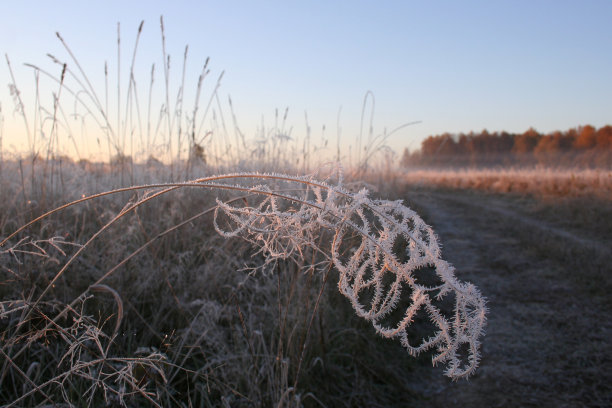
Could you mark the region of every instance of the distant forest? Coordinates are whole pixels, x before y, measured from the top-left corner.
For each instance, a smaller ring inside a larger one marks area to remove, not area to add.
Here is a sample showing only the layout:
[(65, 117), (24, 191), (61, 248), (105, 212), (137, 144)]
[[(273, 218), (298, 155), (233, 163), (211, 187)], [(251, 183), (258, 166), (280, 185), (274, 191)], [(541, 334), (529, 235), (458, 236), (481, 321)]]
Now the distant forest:
[(405, 148), (402, 160), (402, 166), (487, 166), (510, 165), (530, 165), (600, 167), (612, 167), (612, 125), (607, 125), (597, 129), (591, 125), (587, 125), (567, 130), (543, 134), (532, 128), (521, 134), (499, 132), (489, 133), (486, 129), (479, 133), (457, 134), (446, 133), (428, 137), (422, 142), (420, 151), (411, 153)]

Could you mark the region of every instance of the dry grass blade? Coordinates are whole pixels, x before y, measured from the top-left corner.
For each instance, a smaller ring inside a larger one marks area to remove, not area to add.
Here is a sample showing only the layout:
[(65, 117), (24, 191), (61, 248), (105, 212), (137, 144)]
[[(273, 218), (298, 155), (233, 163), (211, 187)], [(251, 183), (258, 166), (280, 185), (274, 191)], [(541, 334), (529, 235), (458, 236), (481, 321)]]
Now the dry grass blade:
[(90, 285), (89, 290), (93, 292), (103, 292), (110, 293), (113, 297), (117, 305), (117, 314), (115, 326), (111, 338), (114, 338), (117, 334), (119, 330), (123, 317), (124, 313), (123, 302), (120, 296), (117, 291), (107, 285), (103, 284)]

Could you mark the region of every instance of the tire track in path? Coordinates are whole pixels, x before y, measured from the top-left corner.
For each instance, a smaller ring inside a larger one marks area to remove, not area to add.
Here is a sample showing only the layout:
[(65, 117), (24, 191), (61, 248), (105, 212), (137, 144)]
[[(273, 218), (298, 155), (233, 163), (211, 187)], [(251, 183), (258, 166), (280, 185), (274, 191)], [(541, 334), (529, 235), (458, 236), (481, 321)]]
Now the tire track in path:
[(591, 249), (600, 254), (604, 254), (610, 257), (610, 245), (589, 238), (583, 235), (578, 235), (574, 232), (555, 226), (540, 219), (535, 218), (519, 212), (497, 196), (486, 195), (482, 195), (475, 199), (472, 197), (461, 194), (455, 194), (446, 192), (436, 192), (436, 198), (463, 206), (473, 207), (485, 213), (510, 220), (517, 225), (549, 235), (552, 237), (566, 241), (568, 245), (576, 245), (584, 249)]

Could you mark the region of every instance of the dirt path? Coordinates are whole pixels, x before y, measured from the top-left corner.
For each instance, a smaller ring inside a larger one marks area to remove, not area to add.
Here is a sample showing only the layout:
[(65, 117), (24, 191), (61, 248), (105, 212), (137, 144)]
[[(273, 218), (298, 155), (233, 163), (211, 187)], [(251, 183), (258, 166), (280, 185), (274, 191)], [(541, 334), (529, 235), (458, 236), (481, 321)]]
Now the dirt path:
[(582, 250), (590, 249), (600, 253), (607, 253), (609, 256), (610, 247), (605, 243), (589, 238), (588, 231), (581, 231), (585, 234), (579, 234), (574, 231), (570, 231), (559, 227), (553, 224), (523, 213), (508, 201), (504, 201), (500, 196), (490, 195), (478, 195), (476, 197), (472, 194), (467, 195), (455, 192), (448, 192), (436, 191), (435, 198), (439, 200), (475, 210), (480, 210), (482, 215), (486, 215), (488, 218), (496, 216), (511, 222), (515, 224), (515, 226), (538, 231), (538, 233), (548, 235), (554, 238), (564, 240), (569, 245), (578, 245)]
[[(593, 284), (609, 288), (610, 270), (602, 271), (602, 265), (581, 260), (579, 269), (566, 259), (578, 259), (578, 254), (610, 260), (610, 242), (603, 243), (588, 240), (588, 231), (578, 234), (535, 218), (519, 207), (510, 207), (508, 201), (498, 196), (462, 192), (417, 191), (408, 193), (407, 201), (433, 226), (443, 245), (443, 257), (455, 265), (459, 279), (474, 282), (488, 299), (489, 319), (482, 351), (483, 357), (480, 369), (468, 382), (451, 383), (436, 370), (425, 377), (417, 387), (424, 398), (421, 406), (446, 407), (612, 407), (612, 320), (609, 296), (593, 290)], [(607, 277), (608, 282), (590, 282), (592, 277)], [(556, 254), (566, 250), (568, 257)]]

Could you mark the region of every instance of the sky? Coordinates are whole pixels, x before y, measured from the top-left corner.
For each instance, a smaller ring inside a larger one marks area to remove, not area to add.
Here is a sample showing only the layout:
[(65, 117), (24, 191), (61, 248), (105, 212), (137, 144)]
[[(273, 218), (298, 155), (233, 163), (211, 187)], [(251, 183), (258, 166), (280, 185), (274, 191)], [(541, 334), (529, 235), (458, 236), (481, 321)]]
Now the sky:
[[(481, 130), (523, 132), (532, 127), (543, 133), (588, 124), (600, 127), (612, 121), (612, 1), (358, 1), (93, 1), (6, 1), (0, 19), (0, 51), (9, 57), (26, 109), (33, 106), (35, 84), (32, 70), (22, 64), (28, 62), (58, 74), (61, 69), (45, 56), (49, 52), (76, 68), (54, 33), (59, 31), (101, 95), (104, 91), (104, 65), (106, 60), (111, 78), (117, 73), (117, 23), (120, 23), (123, 91), (127, 88), (127, 71), (139, 22), (145, 20), (135, 67), (136, 82), (146, 91), (152, 63), (156, 63), (158, 82), (163, 76), (159, 18), (164, 15), (167, 53), (171, 55), (171, 85), (177, 90), (184, 45), (190, 45), (186, 71), (186, 96), (193, 98), (203, 62), (210, 56), (210, 71), (203, 94), (210, 93), (220, 72), (225, 71), (217, 94), (224, 105), (230, 95), (238, 124), (247, 137), (255, 136), (261, 127), (274, 125), (275, 110), (288, 110), (288, 121), (293, 137), (304, 136), (307, 116), (314, 137), (340, 138), (341, 145), (354, 144), (361, 127), (362, 107), (368, 91), (375, 100), (372, 125), (377, 135), (407, 123), (418, 122), (391, 135), (386, 142), (400, 155), (404, 148), (416, 149), (427, 135)], [(16, 112), (9, 90), (10, 76), (4, 57), (0, 69), (0, 101), (3, 119), (3, 149), (18, 152), (25, 139), (23, 121)], [(365, 120), (370, 122), (370, 103)]]

